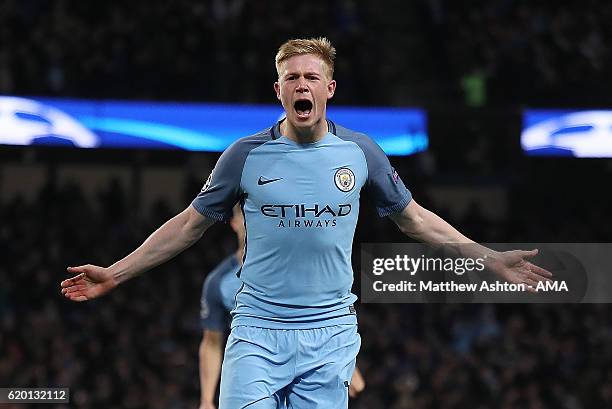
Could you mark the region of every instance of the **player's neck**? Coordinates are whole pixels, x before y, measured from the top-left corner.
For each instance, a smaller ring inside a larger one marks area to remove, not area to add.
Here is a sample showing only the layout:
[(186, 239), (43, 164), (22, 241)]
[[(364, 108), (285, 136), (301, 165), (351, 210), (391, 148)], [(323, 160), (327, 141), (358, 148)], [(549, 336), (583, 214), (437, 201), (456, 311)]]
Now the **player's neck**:
[(289, 139), (299, 143), (312, 143), (321, 140), (328, 132), (328, 125), (325, 118), (322, 118), (311, 127), (305, 128), (298, 128), (294, 126), (286, 119), (281, 122), (280, 129), (281, 134)]

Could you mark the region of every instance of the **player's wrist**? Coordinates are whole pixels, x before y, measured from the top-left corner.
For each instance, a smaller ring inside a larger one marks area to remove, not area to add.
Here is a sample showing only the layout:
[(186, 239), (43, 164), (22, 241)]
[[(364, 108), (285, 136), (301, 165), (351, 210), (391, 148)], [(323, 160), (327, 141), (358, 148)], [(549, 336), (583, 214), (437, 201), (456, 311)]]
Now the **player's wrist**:
[(212, 400), (208, 399), (201, 399), (200, 406), (201, 409), (205, 409), (214, 408), (214, 404)]
[(126, 281), (132, 277), (125, 269), (121, 269), (115, 264), (105, 269), (108, 278), (113, 287), (115, 287)]
[(495, 251), (491, 251), (486, 254), (483, 258), (484, 261), (484, 265), (486, 269), (495, 273), (505, 279), (505, 269), (504, 254), (500, 252)]
[(498, 266), (500, 265), (502, 257), (500, 253), (495, 251), (490, 251), (492, 252), (488, 252), (481, 257), (486, 268), (493, 269)]

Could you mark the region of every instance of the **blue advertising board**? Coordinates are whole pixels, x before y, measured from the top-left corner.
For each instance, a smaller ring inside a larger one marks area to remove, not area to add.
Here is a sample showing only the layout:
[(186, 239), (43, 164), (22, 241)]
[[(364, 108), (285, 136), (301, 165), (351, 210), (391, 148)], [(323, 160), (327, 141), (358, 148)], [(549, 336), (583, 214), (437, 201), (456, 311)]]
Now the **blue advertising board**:
[[(238, 138), (253, 134), (270, 126), (282, 117), (284, 111), (280, 105), (262, 105), (175, 103), (95, 100), (52, 98), (24, 98), (0, 95), (0, 144), (15, 145), (53, 145), (91, 148), (179, 149), (193, 151), (222, 151)], [(338, 107), (331, 105), (328, 109), (328, 118), (346, 127), (366, 133), (374, 139), (388, 155), (407, 155), (426, 150), (428, 146), (426, 114), (423, 110), (411, 108), (374, 108)]]
[(612, 110), (560, 110), (528, 109), (523, 112), (523, 128), (521, 136), (521, 144), (523, 149), (528, 155), (551, 156), (592, 157), (612, 157)]

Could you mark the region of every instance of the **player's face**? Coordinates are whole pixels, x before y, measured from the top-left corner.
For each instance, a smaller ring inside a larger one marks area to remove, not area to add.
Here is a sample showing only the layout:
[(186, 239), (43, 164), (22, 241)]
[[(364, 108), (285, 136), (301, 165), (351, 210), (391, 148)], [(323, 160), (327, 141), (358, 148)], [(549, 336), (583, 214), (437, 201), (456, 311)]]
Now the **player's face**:
[(320, 123), (321, 119), (325, 118), (327, 100), (333, 97), (335, 90), (336, 82), (327, 76), (324, 62), (317, 56), (307, 54), (292, 57), (283, 62), (279, 68), (279, 80), (274, 84), (277, 97), (282, 103), (286, 113), (287, 119), (291, 125), (299, 129), (313, 128)]

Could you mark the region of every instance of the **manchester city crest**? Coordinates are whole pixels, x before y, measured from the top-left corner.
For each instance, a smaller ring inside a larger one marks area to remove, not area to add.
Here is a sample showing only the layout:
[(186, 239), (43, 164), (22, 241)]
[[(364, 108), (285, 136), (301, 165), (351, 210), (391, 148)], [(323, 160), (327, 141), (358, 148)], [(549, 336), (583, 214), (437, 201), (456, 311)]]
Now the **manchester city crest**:
[(343, 192), (347, 192), (354, 188), (355, 184), (355, 177), (353, 172), (348, 168), (341, 168), (336, 171), (334, 177), (334, 181), (337, 188)]

